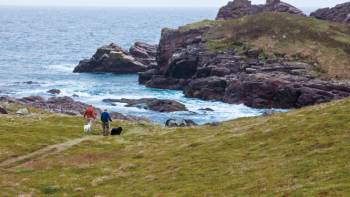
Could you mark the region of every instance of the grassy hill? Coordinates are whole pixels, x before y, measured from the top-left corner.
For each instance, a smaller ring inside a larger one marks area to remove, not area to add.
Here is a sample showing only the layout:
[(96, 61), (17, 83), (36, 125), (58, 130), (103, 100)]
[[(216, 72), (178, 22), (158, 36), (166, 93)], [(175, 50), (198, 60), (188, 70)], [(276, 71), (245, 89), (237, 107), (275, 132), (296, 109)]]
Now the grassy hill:
[[(348, 99), (265, 117), (244, 118), (224, 123), (217, 127), (205, 126), (190, 128), (168, 129), (153, 124), (115, 121), (114, 126), (121, 125), (126, 129), (123, 136), (106, 138), (94, 136), (61, 151), (54, 149), (50, 152), (5, 166), (0, 167), (0, 196), (30, 195), (35, 196), (200, 196), (350, 196), (350, 116), (349, 112), (350, 100)], [(38, 111), (28, 117), (17, 117), (13, 115), (0, 116), (0, 165), (15, 156), (25, 155), (47, 146), (83, 137), (81, 126), (83, 122), (80, 117), (61, 116)], [(14, 110), (20, 106), (9, 106)], [(99, 132), (96, 127), (94, 133)]]
[(293, 59), (305, 61), (319, 66), (319, 70), (326, 75), (323, 76), (350, 79), (350, 25), (336, 23), (305, 17), (281, 13), (263, 13), (253, 16), (247, 16), (242, 18), (223, 21), (204, 21), (179, 28), (184, 30), (189, 29), (207, 27), (211, 27), (206, 36), (207, 45), (210, 50), (221, 51), (230, 48), (238, 49), (242, 47), (255, 48), (263, 49), (266, 55), (271, 57), (286, 54)]

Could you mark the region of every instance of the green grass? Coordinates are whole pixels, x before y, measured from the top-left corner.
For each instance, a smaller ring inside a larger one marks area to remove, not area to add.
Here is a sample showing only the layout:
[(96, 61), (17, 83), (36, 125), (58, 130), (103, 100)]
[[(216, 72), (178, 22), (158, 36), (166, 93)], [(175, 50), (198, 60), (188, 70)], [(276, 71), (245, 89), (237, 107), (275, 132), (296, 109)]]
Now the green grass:
[(243, 43), (245, 47), (262, 49), (267, 55), (272, 56), (276, 54), (286, 54), (292, 59), (300, 60), (317, 65), (320, 69), (330, 77), (343, 78), (350, 78), (350, 26), (342, 24), (329, 22), (316, 19), (282, 13), (262, 13), (257, 15), (243, 17), (239, 19), (235, 19), (222, 21), (204, 21), (184, 26), (181, 30), (196, 28), (210, 27), (208, 31), (205, 35), (208, 49), (212, 51), (221, 52), (230, 49), (237, 49), (237, 43)]
[[(116, 122), (114, 126), (123, 125), (126, 131), (123, 136), (103, 138), (95, 141), (86, 141), (63, 152), (29, 162), (16, 168), (0, 171), (0, 196), (15, 196), (19, 194), (31, 194), (35, 196), (150, 196), (350, 196), (350, 115), (348, 111), (350, 107), (350, 100), (348, 99), (265, 117), (247, 118), (226, 122), (218, 127), (203, 126), (190, 128), (168, 129), (147, 123)], [(26, 127), (19, 122), (13, 122), (13, 132), (7, 132), (7, 138), (0, 138), (2, 149), (12, 145), (4, 140), (11, 139), (33, 146), (47, 135), (37, 135), (36, 133), (48, 133), (46, 144), (57, 143), (48, 138), (64, 135), (73, 137), (81, 135), (81, 127), (73, 128), (80, 123), (79, 118), (59, 116), (37, 115), (42, 118), (41, 124), (46, 126), (28, 132), (34, 136), (28, 139), (16, 136), (17, 131)], [(62, 122), (62, 129), (67, 128), (67, 132), (52, 131), (57, 122)], [(14, 116), (0, 117), (1, 122)], [(32, 123), (32, 127), (39, 126)]]

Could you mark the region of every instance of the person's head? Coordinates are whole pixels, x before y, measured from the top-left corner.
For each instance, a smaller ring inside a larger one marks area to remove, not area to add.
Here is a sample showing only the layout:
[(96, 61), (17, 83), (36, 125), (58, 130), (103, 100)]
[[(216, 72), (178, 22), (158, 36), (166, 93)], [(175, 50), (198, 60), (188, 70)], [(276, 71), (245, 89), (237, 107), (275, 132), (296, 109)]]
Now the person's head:
[(104, 112), (108, 112), (108, 110), (106, 109), (104, 109)]

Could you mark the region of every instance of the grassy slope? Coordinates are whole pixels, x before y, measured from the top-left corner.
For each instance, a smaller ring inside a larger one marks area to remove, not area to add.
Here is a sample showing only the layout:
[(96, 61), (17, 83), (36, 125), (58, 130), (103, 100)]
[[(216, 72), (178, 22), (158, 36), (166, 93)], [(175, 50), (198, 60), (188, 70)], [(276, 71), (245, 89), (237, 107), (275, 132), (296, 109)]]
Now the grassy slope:
[(346, 78), (350, 78), (350, 26), (336, 23), (282, 13), (264, 13), (253, 16), (249, 16), (234, 20), (220, 21), (204, 21), (188, 25), (181, 29), (198, 28), (205, 26), (211, 27), (209, 32), (206, 37), (209, 49), (219, 51), (229, 48), (237, 48), (237, 43), (243, 43), (249, 47), (263, 49), (267, 54), (271, 56), (282, 53), (287, 54), (291, 57), (297, 59), (301, 59), (311, 63), (315, 63), (320, 66), (320, 69), (331, 77)]
[[(0, 196), (12, 196), (19, 193), (26, 194), (64, 196), (62, 195), (91, 196), (97, 195), (106, 196), (346, 196), (350, 195), (350, 116), (349, 112), (350, 100), (348, 99), (267, 117), (245, 118), (225, 123), (218, 127), (201, 127), (181, 129), (167, 129), (148, 124), (120, 122), (126, 129), (125, 136), (94, 141), (87, 141), (65, 152), (25, 164), (10, 171), (4, 170), (0, 171)], [(16, 136), (16, 132), (7, 132), (8, 138), (16, 137), (16, 143), (23, 142), (31, 146), (31, 142), (37, 142), (38, 133), (49, 132), (57, 122), (63, 121), (66, 128), (73, 128), (78, 123), (56, 115), (57, 120), (53, 122), (43, 117), (42, 122), (49, 127), (31, 131), (34, 137), (30, 140)], [(23, 129), (22, 123), (13, 122), (16, 131)], [(82, 131), (78, 130), (71, 130), (73, 136)], [(58, 136), (62, 135), (60, 131), (55, 131)], [(6, 143), (2, 137), (1, 144)]]

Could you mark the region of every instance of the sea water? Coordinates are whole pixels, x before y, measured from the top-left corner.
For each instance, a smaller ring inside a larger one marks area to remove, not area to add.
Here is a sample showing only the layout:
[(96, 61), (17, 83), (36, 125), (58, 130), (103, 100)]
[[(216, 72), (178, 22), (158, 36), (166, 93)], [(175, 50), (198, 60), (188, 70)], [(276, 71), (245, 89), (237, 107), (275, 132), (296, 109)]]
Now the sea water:
[[(127, 50), (136, 40), (154, 44), (159, 41), (161, 29), (165, 27), (175, 28), (182, 25), (206, 19), (214, 19), (218, 8), (77, 8), (23, 7), (0, 7), (0, 95), (8, 95), (14, 97), (21, 97), (35, 95), (46, 97), (53, 96), (46, 92), (51, 89), (60, 89), (63, 93), (59, 96), (76, 96), (74, 99), (99, 107), (122, 113), (126, 115), (140, 116), (162, 124), (169, 118), (182, 118), (191, 119), (200, 124), (219, 121), (224, 121), (244, 117), (261, 115), (264, 110), (250, 108), (243, 105), (234, 105), (211, 101), (203, 101), (198, 99), (186, 98), (181, 91), (152, 89), (138, 84), (137, 75), (95, 74), (76, 74), (71, 72), (80, 60), (91, 57), (98, 47), (113, 42), (118, 44)], [(159, 113), (143, 109), (126, 107), (122, 104), (112, 106), (101, 101), (107, 98), (111, 99), (122, 98), (134, 99), (139, 98), (147, 98), (170, 99), (178, 101), (186, 105), (188, 112)], [(200, 110), (204, 108), (210, 108), (214, 111)]]

